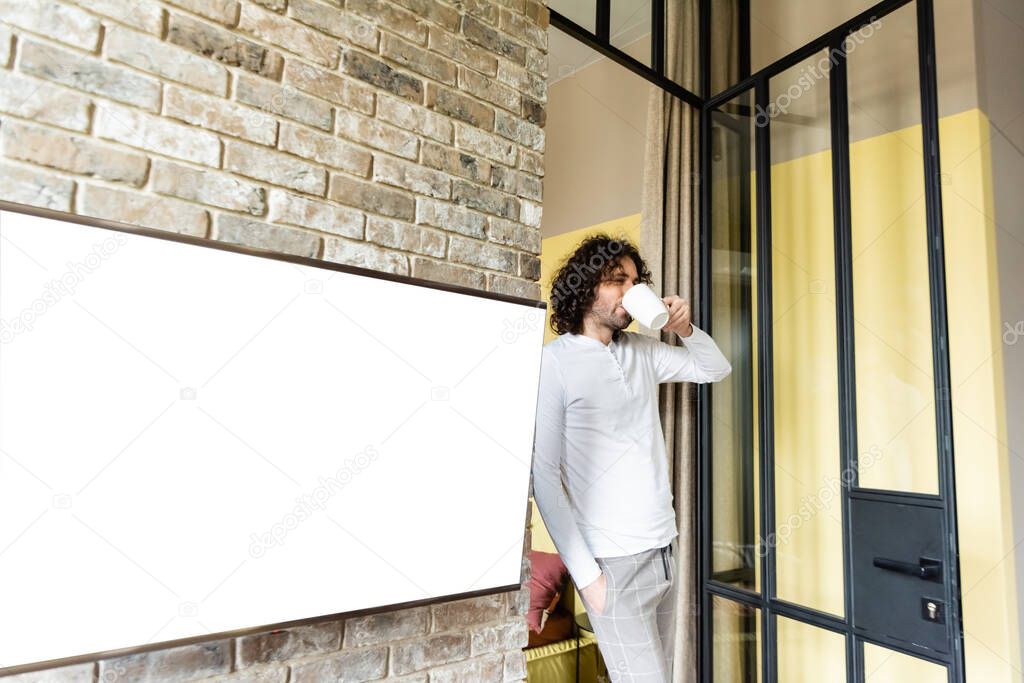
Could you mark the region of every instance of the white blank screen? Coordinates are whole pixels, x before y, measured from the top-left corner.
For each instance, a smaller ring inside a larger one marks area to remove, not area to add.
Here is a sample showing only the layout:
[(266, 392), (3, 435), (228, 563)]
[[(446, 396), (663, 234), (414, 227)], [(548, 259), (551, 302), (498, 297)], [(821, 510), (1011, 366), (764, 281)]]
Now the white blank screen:
[(0, 668), (77, 656), (519, 584), (544, 317), (542, 308), (3, 210), (0, 220)]

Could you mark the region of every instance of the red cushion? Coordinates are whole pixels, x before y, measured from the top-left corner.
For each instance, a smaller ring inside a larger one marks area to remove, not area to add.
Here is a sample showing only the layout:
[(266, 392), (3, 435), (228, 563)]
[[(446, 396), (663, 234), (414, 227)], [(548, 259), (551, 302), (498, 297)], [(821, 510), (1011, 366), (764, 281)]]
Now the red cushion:
[(568, 578), (568, 570), (558, 554), (531, 550), (530, 555), (531, 570), (530, 589), (530, 606), (527, 616), (528, 628), (536, 633), (541, 633), (541, 622), (543, 613), (560, 594), (564, 587)]

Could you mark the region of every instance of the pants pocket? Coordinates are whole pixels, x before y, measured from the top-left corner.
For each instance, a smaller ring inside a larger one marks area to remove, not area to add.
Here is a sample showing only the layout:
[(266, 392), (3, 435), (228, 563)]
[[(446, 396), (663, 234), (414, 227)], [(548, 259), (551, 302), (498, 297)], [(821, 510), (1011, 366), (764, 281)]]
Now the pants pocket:
[(595, 617), (600, 618), (609, 616), (614, 606), (615, 588), (615, 584), (614, 573), (608, 562), (605, 560), (598, 559), (597, 562), (602, 571), (605, 578), (605, 603), (601, 612), (595, 615), (588, 607), (588, 611)]

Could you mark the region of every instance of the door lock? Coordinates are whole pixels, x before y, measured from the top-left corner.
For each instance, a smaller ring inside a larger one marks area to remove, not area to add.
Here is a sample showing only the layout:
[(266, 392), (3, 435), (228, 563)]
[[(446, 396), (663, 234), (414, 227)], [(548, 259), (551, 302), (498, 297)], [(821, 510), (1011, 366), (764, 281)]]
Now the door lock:
[(926, 597), (921, 597), (921, 615), (923, 619), (934, 623), (941, 624), (945, 622), (944, 615), (944, 603), (938, 599)]

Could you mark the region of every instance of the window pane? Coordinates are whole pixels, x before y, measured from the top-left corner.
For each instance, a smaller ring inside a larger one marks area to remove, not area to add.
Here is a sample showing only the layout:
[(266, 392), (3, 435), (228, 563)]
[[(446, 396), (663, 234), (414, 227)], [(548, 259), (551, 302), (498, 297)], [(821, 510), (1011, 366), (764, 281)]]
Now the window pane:
[(650, 0), (610, 0), (609, 41), (611, 45), (625, 52), (647, 66), (651, 67), (651, 45), (652, 5)]
[(853, 285), (854, 289), (854, 329), (859, 486), (937, 494), (938, 485), (927, 246), (915, 7), (913, 2), (881, 19), (881, 28), (868, 38), (851, 37), (848, 53)]
[(774, 380), (775, 538), (778, 597), (841, 616), (844, 609), (843, 592), (840, 460), (839, 456), (835, 270), (828, 69), (831, 64), (826, 50), (769, 80), (769, 109), (758, 121), (770, 120), (771, 174), (773, 376)]
[(713, 683), (756, 683), (762, 680), (760, 672), (761, 644), (760, 640), (761, 626), (760, 611), (754, 607), (712, 595), (713, 665)]
[(712, 332), (716, 341), (733, 366), (731, 375), (711, 388), (711, 465), (712, 566), (714, 579), (752, 590), (760, 590), (758, 552), (759, 521), (758, 506), (755, 386), (753, 346), (754, 315), (753, 306), (752, 231), (754, 212), (753, 175), (753, 120), (752, 93), (745, 93), (711, 114), (711, 264)]
[(596, 32), (596, 4), (595, 0), (550, 0), (547, 4), (550, 9), (564, 16), (592, 33)]
[(750, 7), (752, 73), (774, 62), (876, 4), (878, 0), (830, 0), (826, 3), (819, 0), (751, 0)]
[(777, 629), (778, 679), (787, 683), (819, 683), (823, 681), (838, 682), (846, 680), (845, 637), (825, 629), (783, 617), (777, 617)]
[(740, 53), (740, 18), (739, 0), (710, 0), (710, 39), (711, 53), (710, 59), (711, 93), (720, 93), (739, 81), (741, 77), (739, 61)]
[(869, 643), (863, 643), (864, 651), (864, 667), (865, 679), (873, 683), (901, 683), (912, 680), (916, 683), (947, 683), (947, 667)]

